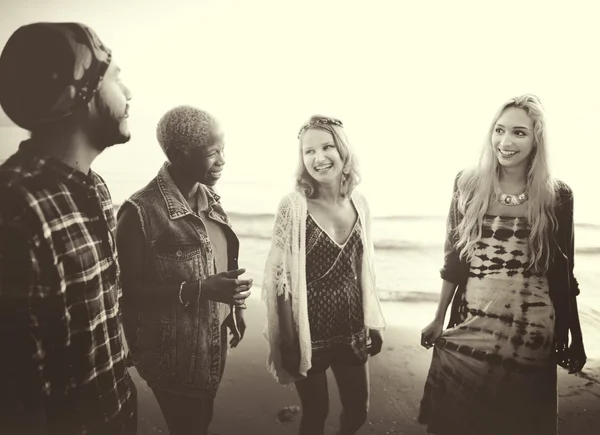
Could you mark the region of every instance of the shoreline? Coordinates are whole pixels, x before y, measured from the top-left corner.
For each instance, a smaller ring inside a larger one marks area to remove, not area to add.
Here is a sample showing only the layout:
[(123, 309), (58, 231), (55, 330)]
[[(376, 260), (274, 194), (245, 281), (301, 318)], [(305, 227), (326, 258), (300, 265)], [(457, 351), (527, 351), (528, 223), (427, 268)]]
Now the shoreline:
[[(405, 321), (402, 326), (423, 328), (435, 311), (435, 307), (439, 298), (441, 283), (439, 272), (443, 257), (443, 248), (418, 250), (408, 252), (400, 250), (375, 250), (375, 270), (378, 294), (382, 303), (397, 305), (396, 310)], [(596, 356), (600, 359), (600, 271), (598, 267), (599, 259), (593, 255), (577, 255), (575, 265), (575, 273), (581, 289), (581, 294), (578, 298), (580, 315), (588, 357)], [(270, 245), (270, 240), (242, 237), (240, 239), (239, 266), (246, 269), (242, 279), (253, 279), (254, 283), (251, 297), (258, 295), (263, 281), (264, 267)]]

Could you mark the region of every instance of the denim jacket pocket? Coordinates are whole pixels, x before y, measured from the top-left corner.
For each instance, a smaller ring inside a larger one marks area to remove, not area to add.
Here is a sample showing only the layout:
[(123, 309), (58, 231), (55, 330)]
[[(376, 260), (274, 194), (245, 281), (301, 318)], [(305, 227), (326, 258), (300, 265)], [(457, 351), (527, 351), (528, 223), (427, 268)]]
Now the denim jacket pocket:
[(159, 279), (164, 283), (180, 283), (183, 281), (193, 281), (197, 280), (202, 269), (202, 246), (199, 244), (157, 244), (154, 246), (155, 254), (155, 258)]

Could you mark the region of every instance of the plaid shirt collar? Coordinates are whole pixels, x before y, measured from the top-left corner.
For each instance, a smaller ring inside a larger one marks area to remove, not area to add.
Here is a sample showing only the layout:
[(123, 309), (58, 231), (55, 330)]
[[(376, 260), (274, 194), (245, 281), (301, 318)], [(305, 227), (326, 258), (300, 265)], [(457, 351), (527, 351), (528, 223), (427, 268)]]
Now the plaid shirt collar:
[(71, 167), (55, 158), (41, 152), (40, 147), (32, 138), (21, 142), (18, 152), (28, 157), (28, 159), (41, 173), (48, 172), (54, 175), (69, 185), (76, 186), (89, 190), (96, 190), (95, 174), (91, 169), (87, 175), (82, 172)]

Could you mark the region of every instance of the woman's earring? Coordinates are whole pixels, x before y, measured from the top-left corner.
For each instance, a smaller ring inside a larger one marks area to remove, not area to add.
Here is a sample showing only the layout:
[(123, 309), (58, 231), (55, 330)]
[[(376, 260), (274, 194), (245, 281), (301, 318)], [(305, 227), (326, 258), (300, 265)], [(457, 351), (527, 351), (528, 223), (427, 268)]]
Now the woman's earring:
[(340, 188), (342, 195), (345, 195), (347, 192), (347, 186), (346, 184), (348, 176), (345, 172), (342, 172)]

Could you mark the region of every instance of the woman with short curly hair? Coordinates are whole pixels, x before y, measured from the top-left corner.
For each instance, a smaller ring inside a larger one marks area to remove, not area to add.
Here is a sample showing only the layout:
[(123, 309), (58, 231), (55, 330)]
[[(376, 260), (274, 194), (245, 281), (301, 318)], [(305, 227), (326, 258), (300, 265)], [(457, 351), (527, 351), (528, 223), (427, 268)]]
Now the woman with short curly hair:
[(131, 357), (140, 375), (152, 389), (162, 410), (171, 435), (190, 434), (206, 434), (213, 415), (213, 403), (224, 371), (227, 352), (227, 327), (233, 332), (231, 347), (237, 346), (245, 331), (244, 302), (253, 281), (236, 279), (245, 271), (238, 268), (239, 243), (214, 188), (225, 166), (223, 134), (217, 121), (205, 111), (189, 106), (179, 106), (167, 112), (157, 124), (158, 141), (168, 160), (150, 183), (128, 199), (118, 213), (117, 241), (123, 280), (123, 320)]

